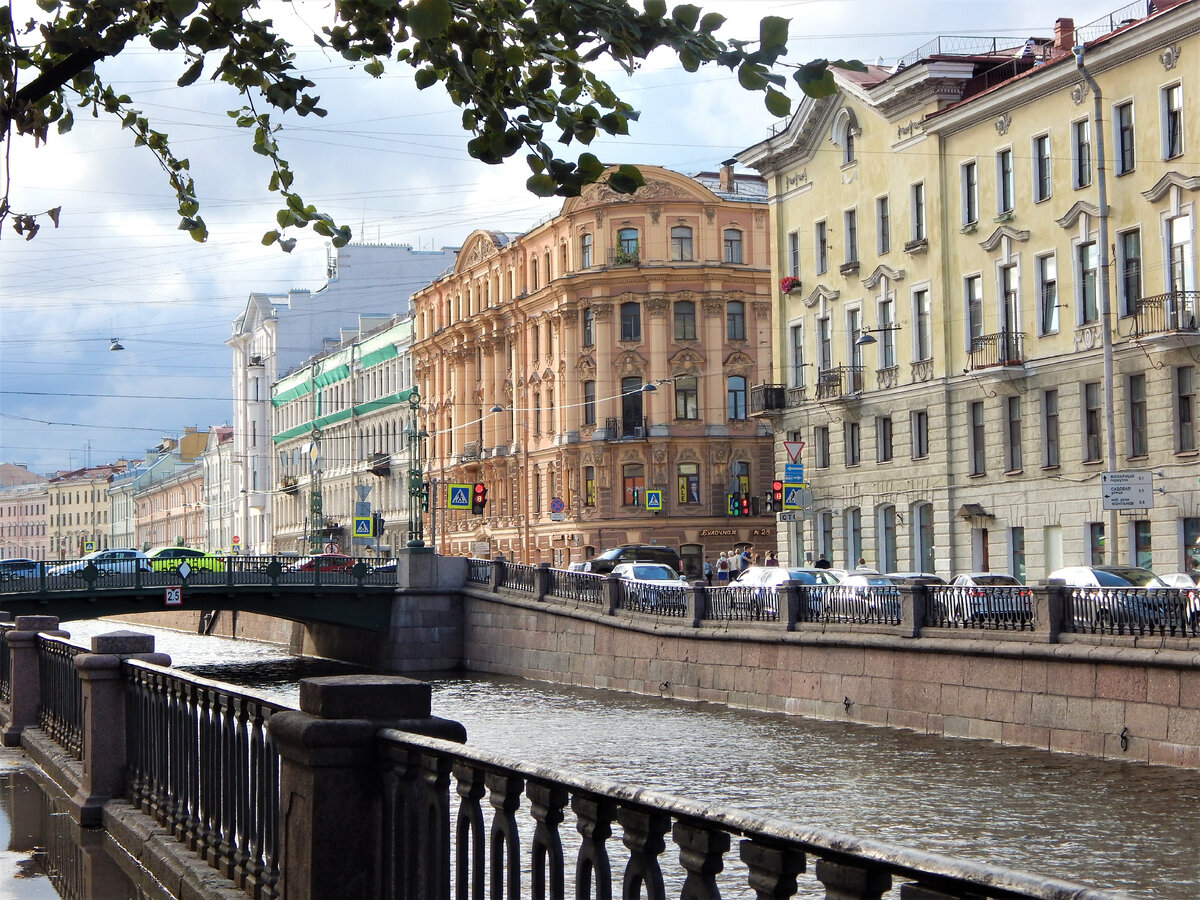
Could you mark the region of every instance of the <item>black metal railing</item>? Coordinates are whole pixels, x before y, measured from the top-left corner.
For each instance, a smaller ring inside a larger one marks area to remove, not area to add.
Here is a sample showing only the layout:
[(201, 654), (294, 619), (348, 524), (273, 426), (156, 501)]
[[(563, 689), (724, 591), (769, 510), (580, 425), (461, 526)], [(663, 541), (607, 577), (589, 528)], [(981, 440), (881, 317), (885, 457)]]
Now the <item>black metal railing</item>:
[(1200, 291), (1177, 291), (1159, 295), (1139, 298), (1134, 304), (1132, 336), (1136, 338), (1150, 335), (1180, 332), (1197, 332), (1200, 328)]
[(1006, 331), (971, 338), (969, 357), (970, 368), (974, 370), (1006, 366), (1018, 366), (1023, 364), (1024, 357), (1023, 352), (1024, 335), (1020, 332)]
[(781, 384), (762, 384), (751, 386), (749, 398), (749, 411), (751, 415), (760, 415), (765, 413), (780, 412), (786, 408), (786, 386)]
[(543, 765), (534, 766), (471, 747), (386, 728), (378, 733), (386, 763), (383, 830), (376, 844), (383, 848), (381, 896), (398, 898), (637, 897), (719, 897), (723, 896), (876, 898), (890, 893), (894, 882), (903, 884), (899, 895), (960, 900), (990, 898), (1014, 900), (1115, 900), (1113, 895), (1048, 878), (894, 845), (778, 818), (700, 802)]
[(12, 699), (11, 668), (11, 658), (7, 638), (8, 633), (15, 629), (15, 625), (11, 623), (0, 624), (0, 702), (10, 704)]
[(770, 587), (732, 584), (707, 589), (707, 601), (704, 618), (708, 620), (755, 621), (779, 621), (779, 595), (776, 588)]
[(621, 440), (644, 439), (648, 436), (648, 420), (644, 417), (637, 419), (632, 418), (628, 419), (620, 417), (607, 417), (605, 421), (606, 439), (611, 440)]
[(803, 588), (809, 599), (801, 605), (802, 620), (833, 623), (877, 625), (897, 625), (901, 620), (901, 589), (896, 585), (875, 585), (864, 587), (844, 585), (816, 585)]
[(500, 586), (501, 587), (526, 593), (536, 593), (538, 589), (538, 570), (536, 566), (514, 563), (504, 563)]
[(604, 587), (606, 579), (604, 575), (586, 572), (577, 572), (551, 569), (548, 595), (560, 599), (588, 603), (601, 604), (605, 599)]
[(75, 645), (62, 638), (39, 634), (37, 641), (39, 663), (40, 699), (41, 703), (38, 716), (39, 727), (53, 740), (79, 761), (83, 756), (83, 712), (82, 683), (74, 664), (75, 655), (88, 652), (86, 647)]
[(678, 618), (686, 615), (688, 598), (692, 587), (686, 583), (665, 581), (658, 583), (621, 580), (618, 603), (618, 608), (628, 610)]
[(468, 559), (467, 578), (468, 583), (485, 584), (489, 584), (491, 580), (492, 562), (488, 560), (473, 558)]
[(816, 400), (834, 400), (854, 396), (861, 394), (864, 388), (864, 366), (839, 366), (829, 369), (819, 370), (817, 374), (816, 395)]
[(1064, 620), (1070, 629), (1078, 633), (1109, 634), (1197, 636), (1200, 632), (1200, 589), (1149, 588), (1133, 587), (1116, 588), (1068, 587)]
[(227, 685), (136, 661), (125, 662), (127, 699), (128, 800), (137, 808), (154, 818), (177, 839), (250, 896), (264, 899), (278, 897), (279, 783), (280, 758), (265, 726), (271, 715), (287, 707), (250, 694), (235, 692)]
[(1008, 585), (969, 586), (930, 585), (925, 624), (936, 627), (976, 628), (995, 630), (1032, 630), (1034, 623), (1031, 590), (1024, 586)]

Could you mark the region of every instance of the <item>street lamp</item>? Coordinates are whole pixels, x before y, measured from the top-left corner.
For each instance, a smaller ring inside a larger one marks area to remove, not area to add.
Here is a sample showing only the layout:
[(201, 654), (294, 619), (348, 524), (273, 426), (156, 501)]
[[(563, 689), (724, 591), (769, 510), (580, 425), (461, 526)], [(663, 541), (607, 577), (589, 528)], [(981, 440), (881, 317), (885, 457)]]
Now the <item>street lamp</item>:
[(860, 335), (854, 342), (856, 346), (866, 346), (875, 344), (877, 341), (873, 334), (884, 332), (892, 332), (900, 330), (901, 326), (897, 323), (886, 323), (875, 328), (863, 327)]
[(410, 416), (405, 432), (409, 456), (409, 538), (406, 545), (409, 548), (421, 548), (425, 546), (423, 538), (423, 518), (421, 506), (423, 494), (426, 489), (424, 482), (425, 443), (430, 435), (418, 426), (417, 417), (421, 398), (415, 386), (409, 394)]

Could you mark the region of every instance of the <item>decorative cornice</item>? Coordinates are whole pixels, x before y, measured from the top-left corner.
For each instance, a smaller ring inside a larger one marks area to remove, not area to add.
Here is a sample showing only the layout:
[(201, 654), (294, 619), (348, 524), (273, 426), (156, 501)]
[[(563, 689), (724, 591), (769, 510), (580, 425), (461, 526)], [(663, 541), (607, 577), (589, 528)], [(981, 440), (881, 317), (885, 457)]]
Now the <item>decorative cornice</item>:
[(1176, 187), (1182, 190), (1193, 191), (1200, 190), (1200, 175), (1186, 176), (1176, 171), (1169, 171), (1147, 191), (1142, 192), (1142, 196), (1149, 202), (1156, 202), (1162, 199), (1172, 187)]
[(1098, 206), (1087, 201), (1079, 200), (1068, 211), (1065, 215), (1055, 220), (1057, 224), (1064, 228), (1071, 228), (1075, 226), (1080, 216), (1085, 214), (1095, 218), (1100, 216), (1100, 210)]
[(862, 284), (869, 289), (874, 289), (885, 277), (890, 281), (903, 281), (906, 272), (902, 269), (896, 269), (884, 264), (879, 264), (871, 274), (862, 280)]
[(996, 229), (990, 236), (979, 244), (986, 251), (993, 251), (999, 246), (1002, 239), (1007, 238), (1020, 242), (1027, 242), (1030, 236), (1030, 230), (1017, 229), (1004, 223)]
[(804, 305), (809, 308), (813, 308), (819, 302), (823, 300), (828, 301), (834, 301), (840, 296), (840, 292), (829, 288), (823, 285), (818, 285), (809, 295), (803, 298)]

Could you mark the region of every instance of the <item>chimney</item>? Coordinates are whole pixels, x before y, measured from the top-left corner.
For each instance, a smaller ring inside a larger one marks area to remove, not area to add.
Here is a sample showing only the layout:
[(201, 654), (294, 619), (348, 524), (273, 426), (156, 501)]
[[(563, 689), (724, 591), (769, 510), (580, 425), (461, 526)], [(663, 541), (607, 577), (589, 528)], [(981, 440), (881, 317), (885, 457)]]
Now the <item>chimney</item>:
[(1074, 43), (1074, 24), (1072, 18), (1060, 18), (1055, 21), (1054, 30), (1054, 38), (1053, 45), (1055, 50), (1068, 53), (1072, 51)]
[(719, 183), (721, 190), (727, 193), (735, 193), (733, 169), (737, 159), (731, 158), (722, 162), (719, 177)]

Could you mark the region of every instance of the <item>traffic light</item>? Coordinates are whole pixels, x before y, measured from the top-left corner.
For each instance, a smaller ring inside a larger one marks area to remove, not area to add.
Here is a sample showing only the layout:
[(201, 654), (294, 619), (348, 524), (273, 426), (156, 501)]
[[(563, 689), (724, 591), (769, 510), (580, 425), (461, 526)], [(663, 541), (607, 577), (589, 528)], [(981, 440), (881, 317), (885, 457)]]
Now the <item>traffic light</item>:
[(373, 529), (372, 534), (377, 538), (383, 536), (385, 521), (381, 513), (375, 511), (372, 515), (373, 522), (372, 525)]
[(430, 506), (430, 484), (427, 482), (423, 482), (421, 486), (421, 490), (420, 494), (421, 498), (421, 508), (422, 512), (429, 512)]
[(771, 494), (771, 503), (768, 508), (771, 511), (783, 511), (783, 484), (782, 480), (777, 479), (772, 481)]
[(736, 517), (740, 515), (740, 494), (736, 493), (727, 494), (727, 514), (732, 517)]
[(472, 514), (477, 515), (483, 515), (487, 500), (487, 489), (485, 483), (475, 483), (473, 487), (472, 498)]
[(739, 515), (742, 516), (747, 516), (751, 515), (751, 507), (750, 500), (751, 498), (749, 493), (741, 493), (738, 495)]

